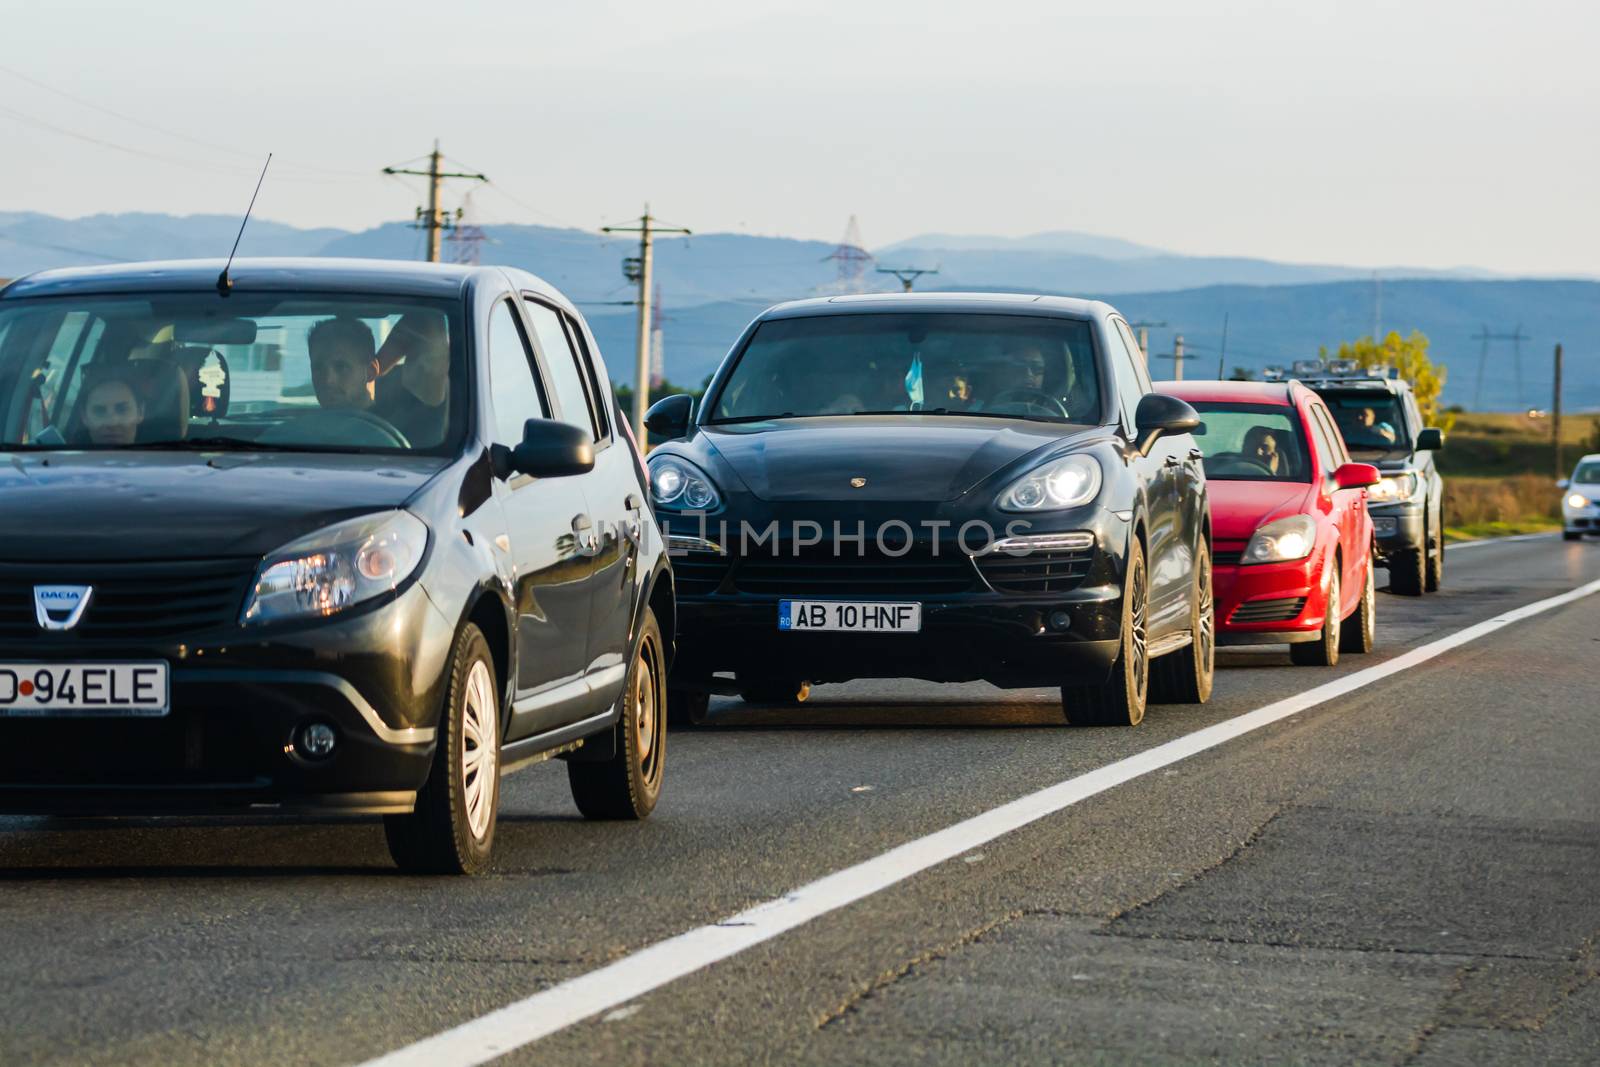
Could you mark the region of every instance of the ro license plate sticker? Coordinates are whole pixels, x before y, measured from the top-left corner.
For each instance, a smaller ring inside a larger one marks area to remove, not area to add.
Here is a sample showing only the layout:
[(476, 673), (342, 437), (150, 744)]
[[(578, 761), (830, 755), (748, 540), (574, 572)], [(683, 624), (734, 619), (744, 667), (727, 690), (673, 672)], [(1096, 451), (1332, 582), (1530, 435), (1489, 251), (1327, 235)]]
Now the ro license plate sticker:
[(889, 603), (783, 600), (779, 602), (778, 627), (784, 631), (834, 631), (908, 633), (921, 631), (921, 603), (894, 602)]
[(63, 716), (144, 717), (167, 715), (170, 707), (169, 665), (163, 661), (139, 662), (26, 663), (0, 662), (0, 718)]

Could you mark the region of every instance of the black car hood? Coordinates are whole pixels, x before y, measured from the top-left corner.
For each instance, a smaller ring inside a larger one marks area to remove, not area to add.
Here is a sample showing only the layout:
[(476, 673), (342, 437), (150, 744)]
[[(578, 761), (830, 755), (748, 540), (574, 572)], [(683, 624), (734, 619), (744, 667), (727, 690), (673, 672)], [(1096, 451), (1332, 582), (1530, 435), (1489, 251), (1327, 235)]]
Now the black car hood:
[[(895, 415), (891, 416), (841, 416), (788, 419), (744, 425), (702, 427), (701, 441), (717, 453), (756, 497), (772, 502), (850, 499), (854, 501), (946, 501), (956, 499), (1012, 462), (1090, 429), (1067, 424), (935, 415)], [(866, 480), (858, 489), (851, 481), (858, 478)]]
[(448, 461), (436, 458), (265, 453), (196, 453), (105, 452), (0, 454), (0, 560), (13, 562), (187, 559), (259, 556), (318, 528), (358, 514), (401, 506)]

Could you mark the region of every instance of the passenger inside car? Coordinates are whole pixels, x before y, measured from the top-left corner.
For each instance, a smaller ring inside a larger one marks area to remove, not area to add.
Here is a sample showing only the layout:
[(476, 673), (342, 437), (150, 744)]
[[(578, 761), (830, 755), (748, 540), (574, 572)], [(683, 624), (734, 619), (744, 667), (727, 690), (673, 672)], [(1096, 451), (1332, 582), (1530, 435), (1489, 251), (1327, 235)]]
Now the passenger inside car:
[(320, 406), (325, 410), (360, 411), (370, 409), (375, 401), (375, 385), (379, 370), (374, 337), (371, 330), (358, 319), (342, 315), (320, 321), (309, 330), (306, 341), (310, 359), (313, 387)]
[(374, 411), (395, 426), (416, 447), (433, 447), (443, 439), (448, 425), (450, 353), (446, 321), (440, 314), (413, 313), (402, 316), (375, 357), (385, 372), (377, 381)]
[(83, 428), (90, 444), (105, 446), (127, 446), (136, 443), (146, 411), (125, 364), (102, 370), (89, 372), (83, 404)]

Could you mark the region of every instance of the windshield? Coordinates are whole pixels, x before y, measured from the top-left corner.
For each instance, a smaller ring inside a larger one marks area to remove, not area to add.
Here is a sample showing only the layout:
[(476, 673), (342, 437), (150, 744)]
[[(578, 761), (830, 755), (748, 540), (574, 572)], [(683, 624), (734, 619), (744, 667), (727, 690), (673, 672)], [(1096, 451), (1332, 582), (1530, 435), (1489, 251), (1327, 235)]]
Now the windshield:
[(1330, 409), (1351, 455), (1383, 453), (1399, 450), (1409, 451), (1410, 445), (1400, 398), (1387, 392), (1375, 391), (1338, 394), (1318, 391)]
[(1283, 405), (1257, 405), (1198, 401), (1191, 403), (1203, 420), (1192, 436), (1204, 455), (1203, 464), (1208, 479), (1229, 480), (1307, 482), (1311, 480), (1309, 458), (1294, 409)]
[(256, 449), (356, 452), (448, 452), (462, 437), (467, 394), (459, 307), (451, 301), (310, 294), (230, 295), (189, 293), (168, 295), (56, 297), (0, 302), (0, 449), (59, 450), (154, 448)]
[(1577, 467), (1572, 478), (1572, 484), (1591, 485), (1600, 485), (1600, 461), (1581, 462)]
[(1098, 424), (1102, 406), (1090, 322), (1065, 318), (953, 313), (875, 313), (778, 319), (762, 323), (734, 365), (715, 402), (708, 422), (755, 421), (767, 418), (898, 413), (965, 414)]

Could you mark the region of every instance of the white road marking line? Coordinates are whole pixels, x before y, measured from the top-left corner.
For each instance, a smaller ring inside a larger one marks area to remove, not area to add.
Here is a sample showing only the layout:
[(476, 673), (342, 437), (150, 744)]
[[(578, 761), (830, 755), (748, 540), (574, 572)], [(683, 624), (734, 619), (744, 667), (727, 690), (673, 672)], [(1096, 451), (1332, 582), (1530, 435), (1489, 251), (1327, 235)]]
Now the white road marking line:
[(1447, 544), (1445, 549), (1457, 549), (1518, 542), (1533, 540), (1545, 540), (1554, 539), (1555, 533), (1535, 533), (1500, 537), (1492, 537)]
[(896, 884), (908, 878), (1102, 792), (1409, 669), (1522, 620), (1600, 592), (1600, 580), (1507, 612), (1378, 664), (1040, 790), (818, 880), (711, 925), (700, 927), (647, 947), (606, 966), (557, 985), (471, 1021), (368, 1062), (368, 1067), (468, 1067), (486, 1062), (637, 998)]

